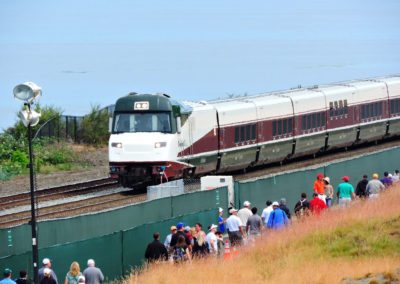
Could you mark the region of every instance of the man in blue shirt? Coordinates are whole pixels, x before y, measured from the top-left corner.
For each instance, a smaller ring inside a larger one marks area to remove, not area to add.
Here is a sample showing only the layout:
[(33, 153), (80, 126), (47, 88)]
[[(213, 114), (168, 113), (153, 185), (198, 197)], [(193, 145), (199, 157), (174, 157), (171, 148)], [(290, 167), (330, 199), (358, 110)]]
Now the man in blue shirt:
[(279, 208), (279, 203), (276, 201), (272, 203), (273, 209), (274, 210), (270, 213), (269, 218), (267, 225), (267, 228), (274, 229), (279, 229), (284, 227), (289, 224), (289, 221), (287, 216), (285, 212)]
[(4, 271), (4, 279), (0, 281), (0, 284), (16, 284), (16, 282), (11, 279), (12, 271), (11, 269), (7, 268)]
[(218, 229), (223, 235), (225, 232), (225, 222), (223, 216), (224, 211), (223, 208), (219, 208), (218, 225)]

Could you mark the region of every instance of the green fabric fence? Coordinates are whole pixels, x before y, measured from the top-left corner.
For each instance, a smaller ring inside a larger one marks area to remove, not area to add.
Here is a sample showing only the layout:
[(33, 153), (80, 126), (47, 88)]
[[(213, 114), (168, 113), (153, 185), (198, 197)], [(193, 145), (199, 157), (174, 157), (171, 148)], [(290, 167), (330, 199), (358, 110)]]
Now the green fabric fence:
[[(160, 232), (162, 242), (169, 233), (170, 226), (182, 221), (191, 226), (198, 222), (202, 223), (205, 227), (212, 223), (217, 223), (218, 217), (218, 207), (228, 208), (227, 188), (198, 192), (146, 202), (111, 211), (90, 215), (81, 216), (74, 218), (39, 223), (39, 260), (45, 257), (52, 259), (53, 267), (60, 281), (63, 279), (72, 261), (78, 261), (81, 265), (82, 271), (86, 266), (87, 258), (93, 258), (109, 280), (120, 277), (132, 268), (141, 265), (147, 244), (152, 241), (152, 234), (156, 231)], [(1, 246), (2, 254), (0, 258), (0, 270), (9, 267), (15, 272), (25, 268), (32, 276), (31, 234), (30, 227), (25, 225), (3, 231)], [(9, 231), (13, 231), (12, 242), (8, 240)]]
[(345, 175), (350, 176), (350, 182), (355, 188), (358, 181), (362, 179), (363, 174), (367, 174), (370, 178), (373, 172), (378, 172), (382, 177), (384, 171), (394, 172), (394, 170), (400, 168), (400, 147), (395, 147), (390, 149), (375, 152), (346, 159), (342, 159), (338, 161), (315, 165), (315, 166), (293, 171), (280, 173), (245, 181), (235, 182), (235, 207), (241, 208), (244, 201), (248, 200), (259, 209), (260, 215), (265, 205), (266, 200), (278, 201), (282, 198), (286, 198), (289, 208), (292, 212), (295, 204), (300, 198), (301, 192), (307, 192), (308, 198), (312, 198), (313, 188), (313, 184), (316, 178), (317, 173), (322, 173), (330, 178), (335, 190), (339, 183), (341, 183), (341, 177)]

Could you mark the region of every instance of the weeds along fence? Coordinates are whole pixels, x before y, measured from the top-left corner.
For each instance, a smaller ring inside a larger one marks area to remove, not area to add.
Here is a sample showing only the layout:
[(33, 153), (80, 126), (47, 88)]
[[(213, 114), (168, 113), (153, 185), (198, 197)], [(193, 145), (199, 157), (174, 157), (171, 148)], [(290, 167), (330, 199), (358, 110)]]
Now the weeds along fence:
[[(186, 193), (181, 195), (165, 197), (116, 209), (110, 211), (58, 220), (39, 222), (38, 227), (39, 258), (50, 257), (53, 261), (53, 267), (61, 280), (68, 270), (71, 262), (76, 260), (84, 267), (88, 258), (93, 258), (109, 280), (121, 277), (130, 271), (130, 269), (141, 265), (147, 244), (151, 241), (153, 232), (157, 231), (161, 233), (162, 242), (169, 232), (170, 226), (182, 221), (191, 226), (198, 222), (202, 223), (205, 227), (212, 223), (217, 224), (218, 206), (228, 210), (228, 191), (226, 187), (212, 190)], [(350, 176), (350, 182), (355, 186), (363, 174), (382, 173), (387, 170), (391, 172), (399, 167), (400, 147), (393, 148), (346, 159), (288, 172), (284, 172), (235, 183), (235, 207), (240, 207), (244, 200), (248, 200), (261, 211), (265, 206), (265, 202), (268, 198), (273, 201), (285, 197), (292, 211), (302, 191), (311, 196), (314, 179), (317, 173), (321, 172), (330, 177), (335, 189), (340, 182), (340, 178), (345, 175)], [(15, 271), (26, 269), (32, 274), (31, 239), (31, 227), (27, 224), (11, 228), (0, 230), (0, 268), (8, 267)]]

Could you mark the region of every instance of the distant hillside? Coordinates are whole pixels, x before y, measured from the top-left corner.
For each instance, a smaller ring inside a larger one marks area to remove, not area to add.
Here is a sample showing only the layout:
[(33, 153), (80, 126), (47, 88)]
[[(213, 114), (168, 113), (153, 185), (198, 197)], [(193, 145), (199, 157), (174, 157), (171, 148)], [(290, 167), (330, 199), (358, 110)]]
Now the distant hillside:
[[(229, 261), (210, 259), (199, 261), (186, 265), (159, 264), (130, 278), (126, 283), (177, 283), (181, 282), (196, 283), (340, 283), (345, 278), (361, 278), (382, 272), (383, 277), (394, 279), (398, 277), (393, 272), (400, 267), (400, 187), (396, 187), (381, 195), (380, 199), (364, 201), (359, 200), (350, 208), (345, 209), (333, 208), (318, 217), (314, 216), (302, 223), (296, 222), (289, 228), (283, 231), (266, 233), (254, 246), (243, 249), (237, 257)], [(383, 283), (370, 280), (364, 283)]]

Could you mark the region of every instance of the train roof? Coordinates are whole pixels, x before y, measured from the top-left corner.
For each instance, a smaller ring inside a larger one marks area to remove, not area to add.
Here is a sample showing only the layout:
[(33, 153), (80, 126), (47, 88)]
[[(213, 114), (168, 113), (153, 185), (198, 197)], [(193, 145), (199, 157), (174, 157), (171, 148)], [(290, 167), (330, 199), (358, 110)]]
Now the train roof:
[(172, 111), (172, 102), (168, 96), (163, 94), (154, 94), (156, 95), (148, 94), (143, 94), (139, 95), (136, 93), (131, 93), (126, 96), (120, 98), (116, 101), (114, 112), (126, 112), (134, 110), (147, 111)]

